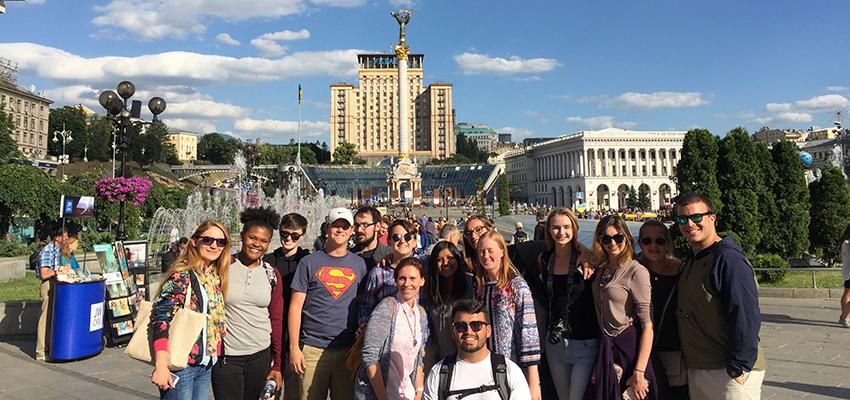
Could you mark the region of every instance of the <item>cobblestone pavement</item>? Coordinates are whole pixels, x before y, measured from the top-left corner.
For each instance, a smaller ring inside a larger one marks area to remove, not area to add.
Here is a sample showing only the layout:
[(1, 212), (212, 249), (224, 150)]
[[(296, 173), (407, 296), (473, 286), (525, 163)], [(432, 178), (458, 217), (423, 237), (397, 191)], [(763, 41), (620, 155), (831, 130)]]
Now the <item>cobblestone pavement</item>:
[[(762, 339), (768, 362), (768, 370), (763, 389), (763, 399), (777, 400), (792, 399), (850, 399), (850, 329), (841, 328), (837, 323), (838, 305), (837, 300), (807, 299), (785, 299), (763, 298), (761, 302), (763, 316)], [(0, 399), (157, 399), (158, 393), (149, 381), (150, 367), (126, 357), (120, 349), (107, 348), (96, 357), (72, 363), (44, 363), (33, 360), (34, 337), (0, 338)]]

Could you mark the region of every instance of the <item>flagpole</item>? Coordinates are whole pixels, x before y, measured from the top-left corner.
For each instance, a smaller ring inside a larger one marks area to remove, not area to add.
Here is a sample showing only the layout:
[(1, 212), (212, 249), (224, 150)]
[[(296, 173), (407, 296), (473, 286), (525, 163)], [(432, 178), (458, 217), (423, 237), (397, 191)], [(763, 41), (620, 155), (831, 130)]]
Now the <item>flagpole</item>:
[(297, 125), (297, 150), (296, 163), (298, 170), (298, 191), (299, 199), (301, 196), (301, 136), (301, 111), (302, 91), (300, 83), (298, 89), (298, 93), (297, 112), (298, 116)]

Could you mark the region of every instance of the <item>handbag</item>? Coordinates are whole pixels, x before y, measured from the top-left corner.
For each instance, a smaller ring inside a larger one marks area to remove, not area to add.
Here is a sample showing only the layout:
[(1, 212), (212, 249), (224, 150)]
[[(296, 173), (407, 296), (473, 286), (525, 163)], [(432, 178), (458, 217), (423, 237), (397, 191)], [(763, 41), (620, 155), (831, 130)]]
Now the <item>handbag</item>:
[[(187, 366), (190, 352), (207, 323), (207, 315), (190, 309), (189, 305), (192, 292), (192, 280), (193, 274), (190, 270), (190, 282), (187, 289), (183, 305), (175, 312), (169, 327), (168, 356), (168, 368), (172, 371), (181, 370)], [(152, 344), (149, 325), (152, 303), (144, 300), (140, 305), (138, 310), (134, 333), (124, 352), (130, 357), (144, 362), (153, 364), (152, 352)]]

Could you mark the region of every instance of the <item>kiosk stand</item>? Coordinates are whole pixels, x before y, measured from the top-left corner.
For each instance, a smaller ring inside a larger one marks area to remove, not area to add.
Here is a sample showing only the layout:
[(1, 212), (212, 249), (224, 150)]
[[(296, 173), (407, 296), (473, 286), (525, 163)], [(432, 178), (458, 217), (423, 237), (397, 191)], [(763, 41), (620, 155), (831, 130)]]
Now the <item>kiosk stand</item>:
[(105, 282), (100, 280), (86, 282), (72, 283), (56, 281), (52, 298), (53, 304), (53, 316), (50, 343), (50, 358), (54, 361), (69, 361), (97, 355), (103, 348), (103, 340), (102, 336)]

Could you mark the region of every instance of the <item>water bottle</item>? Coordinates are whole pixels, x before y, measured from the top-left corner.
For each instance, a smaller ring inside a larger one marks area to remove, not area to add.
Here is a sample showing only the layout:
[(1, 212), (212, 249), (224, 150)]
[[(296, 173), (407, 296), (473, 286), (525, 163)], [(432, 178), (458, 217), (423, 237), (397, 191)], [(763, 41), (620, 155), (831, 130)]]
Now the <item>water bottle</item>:
[(273, 379), (269, 379), (266, 383), (261, 393), (260, 400), (265, 400), (274, 398), (276, 390), (276, 384)]

